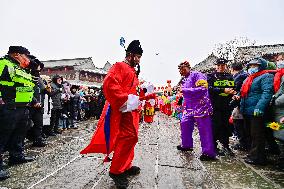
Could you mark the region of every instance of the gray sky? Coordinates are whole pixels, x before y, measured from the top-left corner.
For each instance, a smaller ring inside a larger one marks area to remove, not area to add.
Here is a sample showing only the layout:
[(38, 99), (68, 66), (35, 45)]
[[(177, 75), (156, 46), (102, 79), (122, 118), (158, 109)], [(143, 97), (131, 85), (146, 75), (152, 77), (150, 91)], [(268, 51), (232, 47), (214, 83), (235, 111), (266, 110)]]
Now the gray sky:
[(207, 57), (217, 43), (221, 43), (239, 37), (247, 37), (252, 40), (256, 40), (257, 45), (267, 44), (284, 43), (283, 33), (284, 29), (284, 0), (278, 0), (147, 0), (58, 0), (0, 0), (1, 9), (0, 14), (1, 31), (0, 40), (0, 54), (4, 55), (10, 45), (21, 45), (26, 47), (41, 60), (87, 57), (92, 57), (96, 67), (102, 67), (106, 61), (113, 63), (124, 59), (125, 52), (119, 44), (119, 39), (123, 36), (126, 40), (126, 45), (136, 38), (140, 40), (144, 53), (141, 61), (142, 77), (155, 84), (166, 84), (166, 79), (171, 79), (175, 85), (180, 77), (176, 66), (182, 61), (186, 59), (193, 65), (198, 63)]

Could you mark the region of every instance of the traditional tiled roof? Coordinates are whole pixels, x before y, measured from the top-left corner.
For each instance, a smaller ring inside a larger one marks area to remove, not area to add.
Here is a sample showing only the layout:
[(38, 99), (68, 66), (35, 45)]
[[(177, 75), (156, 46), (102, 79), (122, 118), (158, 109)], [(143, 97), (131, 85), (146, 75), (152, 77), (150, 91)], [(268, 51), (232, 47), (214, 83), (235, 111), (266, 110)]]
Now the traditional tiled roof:
[(241, 62), (245, 62), (255, 57), (260, 57), (265, 55), (274, 54), (284, 53), (284, 44), (276, 44), (272, 45), (267, 45), (253, 46), (239, 47), (237, 50), (236, 56), (235, 57), (235, 61)]
[(195, 65), (192, 69), (193, 70), (202, 72), (206, 73), (204, 72), (208, 72), (212, 71), (212, 70), (214, 66), (214, 64), (218, 58), (219, 57), (215, 56), (213, 53), (209, 55), (206, 59), (199, 63)]
[(112, 64), (111, 63), (107, 61), (104, 66), (103, 69), (103, 70), (107, 71), (111, 68)]
[[(265, 55), (275, 54), (284, 53), (284, 44), (275, 44), (273, 45), (267, 45), (253, 46), (239, 47), (238, 46), (237, 51), (234, 61), (239, 62), (245, 62), (250, 60), (253, 58), (257, 57), (261, 57)], [(219, 57), (217, 57), (212, 53), (204, 60), (198, 64), (197, 64), (191, 69), (198, 71), (206, 73), (211, 72), (214, 68), (214, 63), (217, 59)]]
[(96, 68), (93, 62), (91, 57), (87, 57), (89, 58), (84, 58), (66, 59), (54, 60), (42, 61), (42, 62), (45, 66), (45, 68), (65, 67), (66, 66), (73, 66), (75, 70), (88, 69), (94, 69)]

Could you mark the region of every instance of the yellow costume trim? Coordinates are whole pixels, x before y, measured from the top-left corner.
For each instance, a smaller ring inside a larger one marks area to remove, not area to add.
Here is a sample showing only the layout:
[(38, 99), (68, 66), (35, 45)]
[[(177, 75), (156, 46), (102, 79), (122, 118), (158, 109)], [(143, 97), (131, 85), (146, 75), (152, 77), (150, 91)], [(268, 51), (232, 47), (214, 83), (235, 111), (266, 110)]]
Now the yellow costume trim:
[(208, 88), (208, 82), (205, 80), (201, 79), (199, 80), (194, 84), (198, 87), (199, 86), (204, 86), (202, 87)]

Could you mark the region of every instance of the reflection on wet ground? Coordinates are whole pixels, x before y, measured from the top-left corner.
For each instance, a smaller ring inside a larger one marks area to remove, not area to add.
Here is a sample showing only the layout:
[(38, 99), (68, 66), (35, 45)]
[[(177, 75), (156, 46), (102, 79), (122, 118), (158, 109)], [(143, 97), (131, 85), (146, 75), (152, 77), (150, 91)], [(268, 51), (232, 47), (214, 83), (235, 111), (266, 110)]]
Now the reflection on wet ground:
[[(278, 188), (284, 188), (284, 172), (277, 170), (275, 165), (260, 167), (248, 165), (243, 162), (244, 153), (236, 153), (236, 157), (219, 157), (217, 161), (209, 162), (202, 162), (197, 158), (200, 154), (200, 146), (198, 132), (194, 133), (195, 148), (193, 152), (180, 152), (175, 148), (180, 142), (180, 137), (179, 122), (162, 114), (158, 113), (155, 118), (155, 122), (151, 124), (141, 124), (140, 128), (139, 141), (136, 147), (136, 151), (134, 164), (142, 168), (141, 175), (131, 178), (129, 188), (137, 189), (138, 188), (173, 188), (177, 189), (194, 188)], [(36, 161), (17, 166), (7, 168), (11, 174), (11, 178), (4, 181), (0, 182), (0, 188), (33, 188), (40, 189), (44, 188), (53, 189), (71, 188), (74, 189), (115, 188), (114, 184), (108, 175), (109, 163), (104, 164), (102, 161), (104, 156), (100, 154), (94, 154), (86, 156), (80, 156), (79, 151), (91, 140), (96, 123), (95, 119), (90, 121), (81, 122), (79, 130), (69, 130), (58, 136), (49, 138), (49, 145), (44, 148), (32, 148), (28, 143), (26, 151), (26, 154), (36, 156)]]

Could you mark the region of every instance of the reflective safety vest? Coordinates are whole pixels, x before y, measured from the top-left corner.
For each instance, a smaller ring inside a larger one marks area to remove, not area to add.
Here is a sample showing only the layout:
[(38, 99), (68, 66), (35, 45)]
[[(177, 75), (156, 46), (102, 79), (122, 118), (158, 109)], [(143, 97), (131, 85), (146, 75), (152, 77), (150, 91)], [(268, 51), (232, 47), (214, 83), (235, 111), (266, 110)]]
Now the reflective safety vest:
[[(213, 85), (214, 87), (227, 88), (234, 88), (235, 86), (235, 84), (233, 80), (218, 80), (214, 82)], [(227, 96), (230, 94), (223, 93), (218, 94), (221, 96)]]
[[(9, 60), (5, 59), (0, 59), (0, 85), (1, 85), (5, 87), (15, 87), (16, 91), (16, 95), (15, 102), (23, 103), (27, 103), (31, 102), (33, 97), (34, 89), (35, 84), (34, 84), (32, 79), (32, 75), (28, 73), (23, 69), (21, 68), (15, 63)], [(10, 81), (5, 81), (2, 79), (3, 71), (6, 67), (8, 68), (8, 72), (11, 79)], [(0, 97), (2, 96), (0, 90)]]

